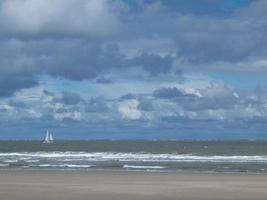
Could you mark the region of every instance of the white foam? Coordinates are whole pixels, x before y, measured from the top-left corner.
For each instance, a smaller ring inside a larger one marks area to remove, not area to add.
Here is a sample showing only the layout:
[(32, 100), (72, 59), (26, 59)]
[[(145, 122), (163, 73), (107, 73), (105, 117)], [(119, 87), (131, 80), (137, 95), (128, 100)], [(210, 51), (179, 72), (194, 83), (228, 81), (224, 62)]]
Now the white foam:
[(7, 159), (9, 160), (5, 160), (2, 162), (9, 163), (17, 163), (18, 161), (19, 160), (15, 160)]
[(114, 161), (129, 162), (133, 161), (148, 162), (217, 162), (236, 163), (234, 162), (242, 163), (246, 163), (250, 162), (255, 163), (259, 162), (262, 163), (267, 163), (267, 155), (243, 156), (227, 156), (229, 155), (221, 156), (203, 156), (187, 154), (163, 154), (141, 153), (128, 153), (106, 152), (94, 152), (90, 153), (84, 152), (37, 152), (33, 153), (29, 152), (24, 152), (22, 153), (0, 153), (0, 160), (9, 160), (15, 162), (22, 160), (29, 162), (29, 160), (37, 160), (41, 159), (43, 160), (50, 161), (50, 160), (63, 162), (86, 161)]
[(33, 167), (38, 167), (36, 166), (41, 167), (53, 167), (57, 165), (45, 164), (40, 164), (38, 165), (29, 165)]
[(30, 160), (26, 160), (26, 162), (31, 163), (36, 163), (40, 161), (38, 160), (32, 160), (28, 159)]
[(124, 165), (123, 168), (127, 168), (140, 169), (163, 169), (167, 167), (159, 166), (144, 166), (130, 165)]
[(59, 165), (53, 164), (41, 164), (37, 165), (30, 165), (28, 166), (35, 167), (55, 167), (55, 168), (59, 167), (62, 168), (60, 167), (75, 168), (89, 168), (93, 166), (91, 165), (83, 165), (67, 164), (57, 164)]
[(91, 165), (78, 165), (70, 164), (66, 164), (62, 166), (65, 166), (63, 167), (76, 168), (89, 168), (93, 166)]

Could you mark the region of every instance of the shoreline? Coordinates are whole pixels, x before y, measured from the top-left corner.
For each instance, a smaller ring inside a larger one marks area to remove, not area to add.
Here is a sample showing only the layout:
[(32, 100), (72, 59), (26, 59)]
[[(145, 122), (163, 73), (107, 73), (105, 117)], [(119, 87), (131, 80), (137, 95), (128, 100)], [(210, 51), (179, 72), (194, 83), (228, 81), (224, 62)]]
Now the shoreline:
[(267, 176), (267, 172), (255, 172), (251, 171), (247, 172), (239, 171), (214, 171), (208, 170), (210, 171), (192, 170), (170, 170), (150, 169), (145, 170), (141, 169), (127, 169), (97, 168), (44, 168), (25, 167), (20, 168), (12, 167), (2, 167), (4, 168), (0, 168), (0, 174), (2, 170), (3, 171), (22, 171), (37, 172), (35, 171), (43, 172), (41, 171), (48, 172), (86, 172), (90, 173), (97, 172), (109, 172), (128, 173), (126, 172), (133, 173), (149, 173), (154, 174), (152, 173), (173, 174), (194, 175), (194, 174), (199, 175), (197, 174), (218, 175), (260, 175)]
[(0, 199), (11, 200), (34, 200), (38, 199), (47, 200), (61, 199), (66, 200), (71, 200), (75, 199), (80, 200), (94, 199), (101, 200), (114, 200), (118, 199), (131, 200), (137, 199), (148, 200), (160, 200), (164, 199), (171, 200), (191, 200), (195, 199), (204, 200), (252, 200), (265, 200), (267, 196), (267, 174), (244, 174), (236, 173), (232, 174), (218, 173), (186, 172), (159, 172), (137, 171), (107, 170), (62, 170), (4, 169), (0, 169)]

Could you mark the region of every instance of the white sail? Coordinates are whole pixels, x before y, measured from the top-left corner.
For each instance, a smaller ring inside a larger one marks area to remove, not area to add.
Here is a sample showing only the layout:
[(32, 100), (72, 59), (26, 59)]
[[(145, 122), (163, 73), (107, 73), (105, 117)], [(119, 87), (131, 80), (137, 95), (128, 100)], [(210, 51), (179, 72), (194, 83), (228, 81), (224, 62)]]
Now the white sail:
[(45, 135), (45, 139), (44, 139), (43, 143), (53, 143), (53, 137), (51, 133), (47, 130)]
[(53, 142), (53, 137), (51, 132), (49, 135), (49, 141), (52, 142)]
[(47, 129), (45, 136), (44, 143), (48, 143), (49, 141), (49, 131)]

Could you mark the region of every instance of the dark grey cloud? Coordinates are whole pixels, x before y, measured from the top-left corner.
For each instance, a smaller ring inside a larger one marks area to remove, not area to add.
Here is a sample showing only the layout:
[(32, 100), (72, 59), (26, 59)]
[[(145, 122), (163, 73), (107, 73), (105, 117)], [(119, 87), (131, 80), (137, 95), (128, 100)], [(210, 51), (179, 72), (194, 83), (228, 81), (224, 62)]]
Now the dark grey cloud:
[(0, 23), (1, 27), (0, 34), (0, 97), (11, 96), (15, 92), (23, 88), (29, 88), (38, 85), (38, 76), (41, 74), (49, 74), (55, 76), (60, 76), (74, 80), (78, 80), (94, 78), (98, 72), (102, 70), (104, 64), (100, 58), (104, 52), (100, 53), (101, 49), (100, 44), (96, 44), (84, 45), (88, 38), (98, 38), (101, 40), (114, 34), (117, 30), (117, 19), (110, 6), (110, 2), (103, 0), (98, 1), (90, 0), (67, 1), (61, 0), (57, 0), (54, 2), (39, 0), (34, 1), (26, 0), (16, 1), (18, 0), (0, 1)]
[[(79, 81), (104, 76), (105, 73), (115, 73), (128, 70), (130, 68), (143, 69), (153, 76), (173, 71), (174, 60), (178, 61), (179, 67), (185, 70), (191, 67), (201, 70), (209, 69), (213, 66), (211, 70), (215, 70), (220, 67), (229, 70), (233, 70), (229, 66), (242, 63), (248, 69), (257, 69), (257, 63), (261, 63), (263, 69), (265, 62), (256, 62), (266, 58), (267, 52), (265, 48), (267, 41), (265, 36), (266, 32), (264, 17), (265, 1), (256, 1), (240, 9), (235, 9), (232, 14), (223, 16), (205, 15), (200, 16), (196, 13), (186, 14), (177, 10), (173, 12), (160, 8), (160, 4), (155, 5), (153, 13), (149, 2), (142, 2), (143, 8), (136, 13), (132, 9), (131, 13), (123, 12), (118, 7), (116, 11), (121, 12), (129, 21), (125, 20), (119, 15), (113, 20), (121, 20), (121, 40), (115, 37), (97, 38), (97, 34), (91, 33), (89, 29), (82, 30), (83, 24), (76, 30), (82, 32), (75, 37), (60, 37), (56, 34), (72, 35), (71, 28), (65, 24), (62, 28), (49, 24), (44, 24), (42, 20), (38, 18), (36, 23), (24, 21), (19, 29), (11, 30), (11, 26), (6, 29), (19, 39), (1, 37), (0, 62), (0, 74), (1, 86), (5, 81), (7, 86), (0, 88), (0, 96), (9, 96), (22, 88), (29, 88), (38, 84), (37, 76), (41, 74), (48, 74), (55, 77), (62, 77), (72, 80)], [(176, 54), (168, 52), (164, 54), (159, 54), (141, 50), (129, 57), (127, 50), (122, 50), (119, 44), (130, 41), (137, 37), (147, 39), (151, 33), (155, 34), (155, 40), (168, 37), (175, 42)], [(19, 10), (23, 13), (31, 12), (32, 7), (28, 12), (25, 5), (43, 5), (49, 7), (48, 3), (39, 0), (35, 2), (24, 0), (26, 4), (19, 8), (20, 2), (14, 0), (10, 1), (4, 0), (0, 5), (4, 9), (13, 4), (15, 10)], [(70, 9), (74, 14), (77, 7), (70, 8), (69, 5), (93, 4), (94, 1), (68, 1), (66, 9)], [(112, 15), (112, 11), (108, 9), (109, 3), (100, 0), (94, 4), (102, 6), (104, 10), (100, 11), (100, 16), (106, 12)], [(31, 39), (19, 38), (19, 34), (25, 34), (26, 30), (22, 30), (28, 23), (29, 33), (35, 35)], [(58, 0), (55, 12), (64, 10), (64, 1)], [(17, 23), (20, 20), (17, 13), (13, 19), (11, 13), (7, 13), (7, 18)], [(110, 81), (99, 78), (95, 82), (110, 83)], [(226, 62), (227, 66), (223, 64), (219, 66), (213, 62)], [(45, 33), (50, 37), (36, 37)], [(40, 28), (35, 29), (33, 24), (40, 24)], [(252, 63), (246, 64), (248, 59), (252, 59)], [(138, 35), (133, 29), (141, 31)], [(51, 18), (44, 13), (44, 18)], [(0, 21), (3, 16), (0, 11)], [(61, 11), (58, 16), (61, 21)], [(91, 39), (93, 35), (98, 39)], [(104, 33), (106, 29), (101, 29)], [(87, 33), (89, 37), (84, 37)], [(44, 29), (48, 31), (39, 31)], [(135, 6), (130, 4), (127, 6)]]
[(38, 80), (35, 74), (41, 73), (41, 69), (39, 66), (35, 66), (37, 60), (34, 56), (28, 55), (21, 50), (23, 49), (20, 42), (15, 40), (11, 40), (7, 41), (3, 40), (0, 40), (0, 96), (4, 97), (11, 96), (15, 92), (23, 88), (28, 88), (38, 85)]
[(73, 80), (77, 80), (90, 79), (95, 78), (100, 71), (105, 67), (101, 63), (105, 58), (101, 59), (103, 52), (101, 48), (99, 43), (87, 41), (86, 43), (82, 40), (69, 40), (65, 41), (53, 41), (49, 42), (51, 50), (47, 49), (47, 43), (40, 44), (40, 48), (44, 50), (47, 55), (46, 66), (47, 73), (53, 76), (59, 76), (67, 78)]
[[(267, 13), (265, 12), (267, 5), (266, 1), (258, 0), (260, 1), (254, 1), (243, 8), (236, 9), (233, 15), (222, 17), (214, 17), (207, 15), (203, 16), (191, 15), (190, 14), (177, 16), (176, 21), (176, 33), (177, 55), (186, 58), (185, 60), (195, 65), (202, 64), (206, 64), (216, 62), (225, 62), (234, 63), (243, 61), (246, 62), (249, 58), (265, 59), (267, 52), (264, 47), (267, 43), (265, 36), (267, 32), (265, 19)], [(234, 70), (229, 67), (224, 66), (228, 70)], [(250, 71), (256, 66), (251, 66)], [(233, 68), (237, 68), (239, 66), (232, 66)], [(216, 69), (216, 64), (214, 64), (214, 68)], [(203, 65), (201, 67), (205, 69)]]
[(54, 96), (54, 93), (45, 89), (44, 88), (43, 92), (45, 95), (50, 96)]
[[(66, 107), (62, 107), (58, 109), (57, 108), (55, 113), (58, 114), (63, 114), (76, 111), (79, 109), (77, 106), (73, 106), (69, 107), (70, 106)], [(69, 105), (71, 104), (66, 104)], [(72, 103), (71, 105), (73, 105)], [(69, 117), (68, 115), (67, 117)]]
[(136, 99), (137, 97), (137, 96), (131, 93), (128, 93), (120, 97), (121, 100)]
[(182, 97), (192, 97), (196, 96), (192, 94), (187, 94), (175, 87), (168, 87), (164, 88), (161, 88), (157, 89), (153, 92), (153, 96), (157, 98), (164, 98), (162, 99), (166, 98), (166, 99)]
[(101, 84), (110, 84), (114, 82), (111, 80), (111, 79), (103, 77), (98, 78), (96, 79), (96, 83)]
[[(116, 44), (106, 44), (100, 41), (77, 39), (66, 39), (61, 40), (49, 39), (43, 40), (24, 41), (14, 40), (2, 41), (3, 46), (1, 46), (0, 53), (0, 72), (1, 81), (6, 82), (6, 86), (1, 89), (0, 96), (10, 96), (16, 91), (23, 88), (28, 88), (37, 85), (37, 77), (41, 74), (48, 74), (55, 77), (63, 77), (68, 79), (77, 81), (93, 79), (105, 73), (110, 73), (118, 71), (125, 71), (131, 68), (137, 67), (142, 68), (153, 75), (164, 73), (170, 69), (169, 58), (162, 58), (157, 55), (141, 56), (137, 56), (133, 58), (126, 58), (126, 56), (120, 52), (119, 46)], [(97, 82), (107, 83), (111, 81), (102, 79), (97, 79)], [(153, 67), (149, 68), (149, 63), (153, 63), (153, 57), (155, 59)], [(144, 61), (144, 66), (140, 63)]]
[(152, 111), (154, 110), (153, 101), (151, 99), (147, 99), (147, 98), (141, 96), (141, 97), (138, 98), (139, 104), (137, 108), (143, 111)]
[[(124, 22), (126, 33), (129, 38), (135, 37), (144, 38), (149, 38), (153, 35), (156, 43), (161, 38), (170, 38), (173, 42), (176, 49), (176, 65), (184, 70), (188, 70), (211, 71), (219, 71), (224, 70), (233, 71), (237, 70), (244, 71), (266, 71), (266, 64), (263, 64), (267, 54), (266, 48), (267, 40), (265, 36), (267, 32), (265, 19), (267, 15), (265, 11), (267, 6), (265, 0), (259, 0), (257, 1), (228, 1), (212, 2), (208, 1), (191, 4), (189, 0), (183, 7), (177, 2), (160, 2), (166, 7), (156, 10), (140, 9), (137, 14), (131, 12), (129, 19)], [(223, 15), (216, 15), (212, 12), (207, 11), (212, 8)], [(197, 10), (206, 11), (204, 15), (194, 11), (193, 7)], [(201, 7), (207, 4), (211, 7), (206, 6)], [(186, 12), (182, 12), (184, 8)], [(192, 8), (191, 12), (189, 7)]]
[(234, 97), (235, 96), (225, 96), (220, 97), (216, 96), (217, 97), (208, 97), (198, 98), (179, 100), (177, 103), (185, 109), (191, 111), (208, 110), (208, 109), (212, 110), (221, 109), (231, 109), (236, 105), (238, 105), (239, 101), (239, 99)]
[(61, 98), (57, 99), (58, 101), (63, 103), (67, 105), (76, 105), (81, 102), (83, 101), (83, 100), (80, 94), (72, 92), (64, 91), (63, 91), (61, 95)]
[(235, 9), (242, 7), (248, 6), (254, 0), (219, 0), (221, 1), (215, 0), (203, 0), (199, 1), (191, 0), (167, 0), (169, 1), (161, 0), (156, 1), (146, 0), (137, 0), (139, 1), (124, 0), (125, 3), (131, 11), (131, 12), (135, 12), (140, 13), (149, 8), (151, 9), (156, 7), (157, 8), (156, 6), (163, 8), (168, 9), (169, 12), (177, 12), (185, 14), (192, 13), (198, 15), (208, 15), (223, 16), (229, 14), (230, 14), (235, 11)]
[(7, 97), (13, 95), (14, 92), (18, 91), (22, 88), (30, 88), (37, 85), (38, 83), (38, 81), (34, 78), (30, 76), (20, 76), (22, 75), (17, 76), (11, 75), (13, 76), (3, 77), (0, 74), (0, 97)]
[(92, 97), (87, 103), (86, 101), (85, 107), (85, 111), (88, 112), (95, 112), (100, 113), (107, 112), (109, 111), (109, 107), (108, 107), (104, 98), (102, 97)]
[(172, 67), (173, 61), (174, 63), (174, 58), (170, 56), (166, 56), (164, 57), (157, 55), (144, 53), (139, 56), (135, 58), (132, 61), (134, 66), (135, 65), (140, 66), (142, 67), (152, 75), (156, 75), (169, 72)]
[(130, 68), (139, 67), (150, 73), (152, 75), (157, 75), (161, 73), (166, 73), (171, 69), (174, 59), (171, 57), (162, 57), (158, 55), (154, 54), (143, 54), (139, 56), (132, 58), (126, 58), (126, 55), (121, 53), (118, 44), (111, 44), (105, 45), (101, 42), (74, 40), (75, 41), (52, 45), (54, 47), (52, 51), (48, 53), (50, 59), (47, 60), (47, 73), (53, 76), (61, 76), (73, 80), (92, 79), (96, 77), (100, 74), (105, 72), (120, 71), (125, 71)]
[(15, 100), (13, 99), (12, 99), (8, 101), (8, 105), (12, 107), (15, 107), (17, 109), (25, 108), (26, 106), (26, 104), (24, 102)]
[(248, 57), (263, 56), (266, 52), (263, 45), (267, 42), (264, 36), (267, 30), (260, 30), (265, 26), (259, 27), (255, 27), (253, 22), (246, 23), (245, 21), (239, 18), (235, 19), (228, 19), (201, 17), (199, 18), (195, 16), (181, 16), (177, 21), (177, 35), (176, 39), (178, 56), (186, 57), (187, 61), (191, 62), (195, 64), (214, 62), (218, 61), (233, 62), (240, 61)]
[(209, 0), (203, 0), (199, 1), (191, 0), (170, 0), (166, 1), (162, 0), (162, 4), (169, 8), (172, 11), (186, 14), (191, 13), (199, 15), (208, 15), (223, 16), (233, 12), (238, 8), (247, 6), (254, 0), (222, 0), (218, 1), (218, 0), (213, 1)]
[[(266, 5), (265, 1), (257, 1), (250, 4), (246, 4), (247, 8), (235, 9), (234, 14), (221, 17), (210, 15), (200, 16), (196, 13), (190, 14), (185, 14), (177, 10), (174, 12), (168, 12), (168, 10), (156, 10), (151, 13), (148, 9), (143, 9), (138, 15), (134, 12), (130, 13), (124, 13), (120, 10), (125, 16), (133, 19), (129, 23), (120, 18), (122, 25), (122, 30), (121, 34), (123, 40), (119, 42), (131, 41), (135, 34), (131, 29), (143, 30), (138, 37), (148, 38), (150, 33), (154, 33), (158, 38), (165, 37), (172, 38), (175, 42), (177, 50), (176, 59), (182, 60), (181, 67), (186, 68), (188, 63), (193, 64), (194, 68), (205, 68), (205, 65), (213, 62), (238, 62), (250, 58), (265, 58), (267, 54), (265, 47), (267, 41), (265, 35), (266, 31), (264, 18)], [(54, 39), (43, 39), (18, 41), (17, 48), (13, 47), (5, 47), (5, 49), (1, 50), (1, 54), (9, 55), (0, 66), (2, 68), (14, 65), (8, 59), (14, 61), (23, 69), (29, 63), (39, 70), (54, 76), (59, 76), (68, 78), (74, 80), (93, 79), (101, 73), (115, 69), (126, 69), (129, 67), (141, 67), (152, 75), (156, 75), (162, 73), (167, 73), (171, 70), (175, 57), (174, 55), (159, 55), (154, 53), (144, 52), (131, 58), (126, 57), (127, 52), (122, 52), (116, 42), (120, 41), (116, 38), (104, 38), (91, 40), (83, 37), (70, 38), (54, 36)], [(93, 3), (95, 1), (70, 1), (66, 2), (59, 0), (55, 11), (65, 11), (60, 8), (75, 10), (77, 5), (91, 4), (103, 6), (104, 10), (99, 11), (101, 16), (103, 12), (109, 11), (107, 2), (101, 1)], [(21, 10), (22, 13), (28, 13), (32, 11), (31, 4), (49, 6), (48, 3), (39, 0), (35, 2), (24, 0), (25, 4), (21, 7), (17, 6), (23, 3), (14, 0), (10, 1), (5, 0), (0, 4), (5, 10), (9, 5), (14, 5), (14, 9)], [(29, 31), (36, 35), (43, 33), (39, 31), (34, 32), (34, 24), (40, 24), (41, 28), (50, 30), (51, 24), (45, 25), (41, 19), (37, 18), (37, 23), (22, 21), (30, 26)], [(63, 28), (58, 31), (59, 26), (55, 26), (52, 31), (65, 33), (68, 34), (72, 27)], [(26, 77), (29, 83), (24, 87), (28, 87), (34, 84), (33, 77)], [(7, 18), (11, 18), (17, 22), (20, 18), (16, 15), (13, 19), (9, 13)], [(143, 2), (142, 5), (151, 4), (150, 2)], [(217, 9), (219, 5), (211, 3)], [(56, 16), (61, 20), (61, 13)], [(105, 44), (108, 39), (112, 43)], [(133, 26), (128, 26), (132, 23), (137, 24)], [(45, 18), (50, 16), (44, 13)], [(167, 7), (174, 3), (168, 3)], [(124, 30), (124, 26), (130, 27)], [(26, 4), (30, 10), (27, 11)], [(142, 28), (147, 26), (147, 30)], [(66, 8), (63, 4), (67, 4)], [(135, 6), (131, 4), (127, 6)], [(82, 13), (77, 13), (78, 16)]]

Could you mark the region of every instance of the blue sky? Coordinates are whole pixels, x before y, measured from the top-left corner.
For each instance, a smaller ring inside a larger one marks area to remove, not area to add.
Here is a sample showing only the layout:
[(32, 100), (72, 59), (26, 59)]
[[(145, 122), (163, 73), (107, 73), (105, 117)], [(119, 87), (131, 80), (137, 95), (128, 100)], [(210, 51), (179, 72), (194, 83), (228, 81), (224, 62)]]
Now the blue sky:
[(0, 139), (40, 139), (47, 128), (51, 129), (58, 139), (244, 139), (267, 138), (267, 52), (266, 25), (267, 1), (261, 0), (89, 0), (0, 0)]

